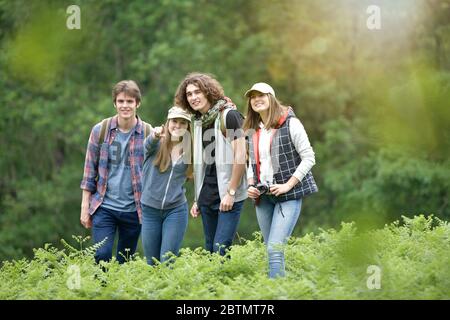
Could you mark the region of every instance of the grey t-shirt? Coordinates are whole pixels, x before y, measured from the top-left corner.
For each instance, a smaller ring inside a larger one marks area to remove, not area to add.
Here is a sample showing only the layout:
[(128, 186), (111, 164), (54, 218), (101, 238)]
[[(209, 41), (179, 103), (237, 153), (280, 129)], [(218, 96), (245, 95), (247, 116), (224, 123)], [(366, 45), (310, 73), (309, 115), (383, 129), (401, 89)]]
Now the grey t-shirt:
[(123, 212), (132, 212), (136, 211), (131, 175), (131, 168), (129, 160), (129, 141), (134, 130), (132, 128), (128, 133), (124, 133), (118, 130), (114, 140), (109, 147), (108, 164), (108, 173), (106, 193), (102, 205), (105, 208)]

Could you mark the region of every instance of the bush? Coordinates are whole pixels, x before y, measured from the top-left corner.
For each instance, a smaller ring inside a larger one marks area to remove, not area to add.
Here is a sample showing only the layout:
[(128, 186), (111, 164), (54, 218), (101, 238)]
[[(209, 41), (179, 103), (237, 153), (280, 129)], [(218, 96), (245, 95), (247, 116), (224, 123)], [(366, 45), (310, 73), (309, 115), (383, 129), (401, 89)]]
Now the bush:
[[(450, 280), (448, 276), (448, 267), (450, 260), (449, 224), (438, 219), (421, 215), (411, 219), (404, 217), (402, 224), (396, 222), (379, 230), (359, 231), (353, 223), (343, 223), (339, 232), (332, 229), (315, 234), (310, 233), (301, 238), (290, 238), (285, 250), (287, 277), (273, 280), (267, 278), (266, 252), (259, 233), (254, 233), (254, 240), (246, 240), (244, 245), (233, 246), (225, 258), (201, 249), (182, 249), (179, 257), (172, 263), (157, 264), (152, 267), (148, 266), (143, 258), (136, 255), (129, 258), (127, 263), (119, 265), (115, 259), (107, 263), (95, 264), (93, 254), (99, 245), (82, 248), (87, 238), (75, 237), (81, 249), (75, 249), (62, 239), (65, 249), (59, 250), (49, 244), (34, 250), (34, 258), (30, 261), (25, 259), (3, 263), (0, 274), (0, 299), (308, 299), (450, 299)], [(369, 289), (368, 283), (372, 274), (368, 273), (370, 264), (381, 268), (380, 289)]]

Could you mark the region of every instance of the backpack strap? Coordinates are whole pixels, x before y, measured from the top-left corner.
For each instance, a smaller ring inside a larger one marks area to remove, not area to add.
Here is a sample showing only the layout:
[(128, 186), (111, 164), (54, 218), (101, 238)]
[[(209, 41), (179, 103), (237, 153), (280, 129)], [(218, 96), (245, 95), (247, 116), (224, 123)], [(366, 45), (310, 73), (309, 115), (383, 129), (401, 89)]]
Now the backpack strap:
[(225, 120), (226, 122), (226, 117), (229, 111), (233, 109), (230, 108), (226, 108), (221, 112), (220, 117), (220, 129), (224, 137), (226, 137), (226, 127)]
[[(102, 123), (99, 139), (99, 144), (104, 142), (104, 141), (106, 137), (106, 132), (107, 128), (109, 128), (111, 120), (111, 118), (107, 118), (103, 120)], [(152, 129), (151, 125), (143, 121), (142, 120), (144, 127), (144, 138), (147, 138), (150, 133)]]
[[(102, 121), (102, 122), (99, 139), (98, 143), (100, 144), (103, 143), (106, 137), (106, 131), (110, 126), (111, 118), (107, 118)], [(150, 133), (152, 129), (151, 125), (143, 121), (142, 120), (144, 127), (144, 139), (147, 138)]]
[[(101, 147), (100, 149), (100, 144), (104, 143), (105, 138), (106, 134), (105, 134), (107, 129), (110, 125), (111, 118), (105, 118), (107, 119), (103, 119), (102, 122), (99, 139), (98, 144), (99, 145), (98, 152), (98, 161), (100, 158), (100, 153)], [(98, 173), (97, 172), (96, 181), (98, 181), (99, 177)]]
[(103, 120), (102, 123), (99, 139), (99, 144), (104, 142), (105, 138), (106, 129), (109, 128), (110, 124), (111, 118), (107, 118)]
[(147, 138), (150, 133), (152, 129), (151, 125), (143, 121), (144, 127), (144, 139)]

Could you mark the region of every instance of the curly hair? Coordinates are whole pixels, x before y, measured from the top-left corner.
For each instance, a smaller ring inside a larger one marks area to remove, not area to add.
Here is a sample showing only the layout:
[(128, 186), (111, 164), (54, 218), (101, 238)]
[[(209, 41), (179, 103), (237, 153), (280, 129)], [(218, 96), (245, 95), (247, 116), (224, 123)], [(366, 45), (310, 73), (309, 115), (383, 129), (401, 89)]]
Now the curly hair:
[(203, 93), (206, 97), (209, 103), (212, 105), (218, 100), (224, 97), (224, 91), (220, 83), (215, 79), (213, 75), (209, 74), (194, 72), (196, 73), (189, 73), (185, 78), (180, 84), (177, 89), (175, 96), (174, 103), (179, 106), (191, 113), (198, 114), (199, 112), (194, 110), (190, 105), (187, 99), (186, 94), (186, 89), (189, 84), (192, 84), (198, 87)]

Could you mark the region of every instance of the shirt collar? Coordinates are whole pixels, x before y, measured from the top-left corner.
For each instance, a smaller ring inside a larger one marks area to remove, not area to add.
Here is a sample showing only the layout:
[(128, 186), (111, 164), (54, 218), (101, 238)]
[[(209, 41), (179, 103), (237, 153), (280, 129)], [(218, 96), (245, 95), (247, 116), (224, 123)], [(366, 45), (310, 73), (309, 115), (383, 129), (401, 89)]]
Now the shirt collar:
[[(137, 122), (135, 128), (135, 130), (139, 135), (142, 131), (142, 120), (136, 114)], [(110, 126), (110, 130), (114, 130), (117, 129), (118, 125), (118, 116), (116, 115), (112, 118)]]

